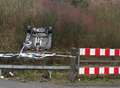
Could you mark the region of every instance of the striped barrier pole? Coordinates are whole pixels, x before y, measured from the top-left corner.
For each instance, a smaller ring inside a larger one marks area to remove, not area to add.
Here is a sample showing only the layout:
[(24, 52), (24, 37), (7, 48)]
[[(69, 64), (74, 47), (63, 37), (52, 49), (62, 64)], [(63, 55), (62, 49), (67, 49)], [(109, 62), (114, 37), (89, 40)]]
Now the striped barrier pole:
[(104, 49), (100, 48), (80, 48), (80, 53), (79, 51), (80, 56), (108, 56), (106, 57), (113, 56), (120, 56), (120, 49), (112, 49), (108, 48)]
[(80, 67), (79, 70), (79, 75), (88, 75), (86, 76), (93, 75), (120, 75), (120, 67)]

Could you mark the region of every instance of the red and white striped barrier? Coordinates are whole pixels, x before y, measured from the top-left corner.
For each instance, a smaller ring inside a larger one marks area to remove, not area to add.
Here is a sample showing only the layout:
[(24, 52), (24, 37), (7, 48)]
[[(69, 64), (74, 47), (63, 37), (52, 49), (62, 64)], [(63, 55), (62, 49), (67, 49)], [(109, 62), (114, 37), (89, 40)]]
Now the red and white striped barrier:
[(80, 48), (80, 50), (79, 54), (82, 56), (120, 56), (120, 49), (112, 49), (108, 48), (104, 49), (100, 48)]
[(92, 75), (119, 75), (120, 73), (120, 67), (80, 67), (79, 70), (79, 75), (89, 75), (87, 76)]

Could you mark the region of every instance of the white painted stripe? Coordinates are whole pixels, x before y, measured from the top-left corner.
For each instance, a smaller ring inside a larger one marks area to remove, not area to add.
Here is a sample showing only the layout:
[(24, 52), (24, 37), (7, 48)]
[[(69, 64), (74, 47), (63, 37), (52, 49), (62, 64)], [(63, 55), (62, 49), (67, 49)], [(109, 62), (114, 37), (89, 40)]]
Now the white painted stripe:
[(115, 49), (110, 49), (110, 56), (115, 56)]
[(105, 49), (100, 49), (100, 56), (105, 56)]
[(82, 75), (80, 74), (85, 74), (85, 69), (86, 68), (83, 67), (79, 68), (79, 74)]
[(89, 74), (95, 74), (95, 69), (96, 68), (93, 67), (89, 68)]
[(99, 70), (99, 74), (104, 74), (104, 67), (100, 67)]
[(120, 73), (120, 66), (118, 70), (119, 70), (118, 73), (119, 71), (119, 75)]
[(119, 50), (119, 57), (120, 55), (120, 48)]
[(4, 55), (5, 54), (0, 54), (0, 57), (3, 57)]
[(109, 67), (109, 74), (114, 74), (114, 67)]
[(90, 55), (96, 56), (95, 55), (95, 49), (90, 49)]
[(80, 48), (80, 55), (85, 55), (85, 48)]

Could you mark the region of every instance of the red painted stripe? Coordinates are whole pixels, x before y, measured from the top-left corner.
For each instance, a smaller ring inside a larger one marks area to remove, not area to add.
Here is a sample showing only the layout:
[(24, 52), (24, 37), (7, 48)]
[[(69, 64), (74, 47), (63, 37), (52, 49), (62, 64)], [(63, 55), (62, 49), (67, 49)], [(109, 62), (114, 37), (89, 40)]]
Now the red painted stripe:
[(119, 67), (115, 67), (114, 69), (114, 73), (115, 75), (119, 75)]
[(120, 52), (120, 50), (119, 49), (115, 49), (115, 56), (119, 56)]
[(100, 56), (100, 48), (96, 48), (95, 50), (95, 54), (96, 56)]
[(104, 70), (104, 74), (107, 75), (109, 74), (109, 67), (105, 67)]
[(110, 50), (111, 49), (107, 48), (105, 50), (105, 56), (110, 56)]
[(95, 75), (98, 75), (99, 73), (99, 67), (95, 67)]
[(85, 67), (85, 73), (88, 77), (89, 75), (89, 67)]
[(86, 56), (90, 56), (90, 48), (85, 48), (85, 54)]

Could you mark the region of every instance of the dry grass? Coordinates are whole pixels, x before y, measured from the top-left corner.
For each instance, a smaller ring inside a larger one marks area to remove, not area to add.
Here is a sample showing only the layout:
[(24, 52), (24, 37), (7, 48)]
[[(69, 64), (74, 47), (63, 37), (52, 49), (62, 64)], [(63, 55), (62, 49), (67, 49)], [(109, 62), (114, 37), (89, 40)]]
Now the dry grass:
[(24, 29), (25, 31), (25, 26), (29, 24), (37, 26), (43, 26), (50, 25), (54, 26), (54, 33), (55, 31), (54, 38), (54, 47), (59, 49), (63, 48), (68, 49), (72, 47), (120, 47), (119, 44), (119, 40), (120, 36), (119, 35), (120, 31), (120, 27), (119, 22), (120, 24), (120, 19), (119, 15), (120, 13), (119, 8), (120, 8), (118, 4), (120, 0), (99, 0), (101, 1), (95, 0), (88, 0), (93, 2), (89, 2), (89, 6), (84, 8), (76, 7), (72, 6), (70, 3), (66, 2), (67, 3), (62, 3), (50, 2), (50, 0), (0, 0), (0, 50), (7, 51), (12, 51), (19, 50), (21, 46), (25, 36)]

